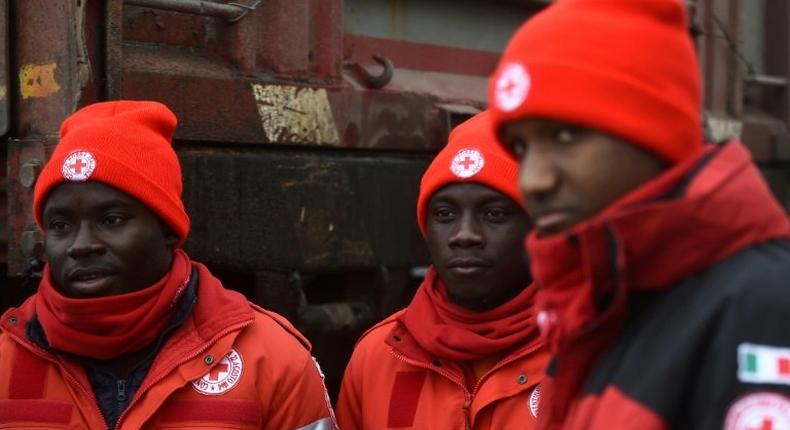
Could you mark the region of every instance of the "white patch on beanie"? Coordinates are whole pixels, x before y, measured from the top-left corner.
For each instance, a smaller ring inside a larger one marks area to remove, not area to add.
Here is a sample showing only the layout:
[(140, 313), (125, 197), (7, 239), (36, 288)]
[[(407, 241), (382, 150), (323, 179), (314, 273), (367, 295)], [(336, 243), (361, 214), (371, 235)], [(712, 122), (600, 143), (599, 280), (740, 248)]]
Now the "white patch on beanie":
[(495, 100), (498, 108), (507, 112), (512, 111), (520, 107), (527, 98), (531, 87), (531, 78), (527, 70), (520, 63), (511, 63), (504, 66), (498, 76), (495, 87)]
[(61, 172), (65, 179), (74, 182), (84, 182), (90, 177), (95, 170), (96, 166), (96, 160), (92, 153), (84, 150), (76, 150), (68, 155), (62, 165)]
[(483, 154), (479, 151), (475, 149), (462, 149), (454, 157), (450, 165), (450, 169), (457, 177), (464, 178), (468, 178), (473, 176), (482, 170), (485, 164), (485, 160)]

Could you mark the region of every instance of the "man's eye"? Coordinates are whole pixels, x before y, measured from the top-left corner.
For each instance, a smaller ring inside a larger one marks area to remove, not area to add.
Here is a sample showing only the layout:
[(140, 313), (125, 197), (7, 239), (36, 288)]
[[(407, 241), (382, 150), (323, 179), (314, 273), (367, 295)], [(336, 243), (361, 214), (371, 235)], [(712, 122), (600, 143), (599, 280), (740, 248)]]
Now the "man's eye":
[(490, 208), (485, 211), (485, 216), (488, 220), (493, 221), (500, 221), (504, 219), (508, 212), (501, 208)]
[(447, 219), (451, 218), (454, 214), (454, 213), (451, 209), (447, 208), (437, 208), (434, 212), (434, 216), (438, 219), (442, 220), (443, 219)]
[(117, 215), (109, 215), (104, 218), (103, 224), (108, 225), (116, 225), (122, 223), (125, 219), (124, 217)]
[(510, 149), (513, 154), (517, 159), (521, 159), (525, 156), (527, 148), (527, 142), (521, 139), (517, 139), (511, 142)]
[(69, 226), (69, 224), (63, 221), (60, 221), (56, 220), (49, 223), (49, 230), (56, 232), (64, 232), (68, 230)]
[(564, 143), (572, 143), (576, 141), (581, 131), (581, 129), (577, 127), (565, 126), (557, 128), (555, 134), (555, 138), (557, 142)]

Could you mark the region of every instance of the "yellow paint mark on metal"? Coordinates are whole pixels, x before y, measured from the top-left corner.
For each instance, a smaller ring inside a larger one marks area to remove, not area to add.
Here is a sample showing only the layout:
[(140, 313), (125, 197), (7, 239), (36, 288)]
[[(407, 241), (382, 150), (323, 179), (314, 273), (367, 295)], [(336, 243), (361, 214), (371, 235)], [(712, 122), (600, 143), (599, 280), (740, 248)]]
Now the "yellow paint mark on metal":
[(23, 99), (34, 98), (42, 98), (47, 97), (59, 91), (60, 87), (55, 79), (55, 70), (58, 68), (56, 63), (48, 64), (30, 64), (22, 66), (19, 73), (20, 91)]
[(7, 91), (7, 89), (5, 85), (0, 85), (0, 100), (1, 100), (5, 99)]
[(253, 84), (252, 89), (267, 140), (276, 143), (294, 143), (335, 144), (339, 142), (339, 137), (329, 102), (327, 93), (325, 89), (302, 88), (294, 86)]

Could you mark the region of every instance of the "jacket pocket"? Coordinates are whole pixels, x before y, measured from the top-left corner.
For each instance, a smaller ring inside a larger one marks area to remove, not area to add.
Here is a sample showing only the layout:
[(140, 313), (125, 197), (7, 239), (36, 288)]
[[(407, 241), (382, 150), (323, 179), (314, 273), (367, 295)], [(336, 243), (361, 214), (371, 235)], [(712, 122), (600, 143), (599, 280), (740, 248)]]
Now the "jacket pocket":
[(17, 428), (32, 429), (52, 429), (67, 428), (71, 420), (74, 407), (71, 403), (58, 401), (35, 399), (12, 399), (10, 400), (0, 400), (0, 428), (7, 429)]
[(226, 429), (255, 429), (260, 428), (262, 411), (258, 402), (250, 400), (210, 398), (203, 399), (173, 400), (165, 405), (161, 411), (157, 423), (159, 428), (178, 429), (201, 428)]

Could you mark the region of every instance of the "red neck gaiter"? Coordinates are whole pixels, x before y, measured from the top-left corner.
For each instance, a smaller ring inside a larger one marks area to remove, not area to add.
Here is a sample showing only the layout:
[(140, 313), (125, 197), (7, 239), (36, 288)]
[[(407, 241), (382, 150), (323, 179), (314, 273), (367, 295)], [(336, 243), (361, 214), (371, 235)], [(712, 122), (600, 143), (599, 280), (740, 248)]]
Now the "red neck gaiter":
[(171, 318), (174, 307), (186, 289), (191, 272), (190, 258), (180, 249), (175, 251), (171, 270), (157, 283), (147, 288), (130, 293), (98, 298), (76, 299), (63, 296), (51, 283), (49, 269), (45, 268), (44, 275), (39, 287), (35, 305), (37, 317), (43, 328), (50, 346), (58, 350), (81, 356), (104, 360), (121, 356), (141, 349), (152, 343), (166, 327)]
[(421, 347), (438, 358), (461, 362), (482, 359), (520, 345), (526, 345), (539, 338), (539, 332), (535, 322), (533, 303), (535, 288), (529, 286), (516, 297), (496, 308), (485, 312), (477, 312), (466, 310), (449, 302), (445, 287), (436, 275), (435, 269), (431, 266), (426, 277), (412, 301), (400, 319), (410, 333)]
[(538, 320), (545, 342), (556, 359), (556, 371), (546, 408), (542, 409), (539, 428), (555, 428), (562, 420), (573, 397), (582, 385), (590, 366), (606, 347), (612, 343), (628, 321), (629, 297), (635, 292), (659, 291), (674, 287), (684, 279), (749, 246), (767, 240), (790, 237), (790, 222), (751, 161), (748, 151), (738, 142), (731, 142), (721, 147), (712, 146), (620, 199), (596, 217), (579, 225), (564, 235), (541, 238), (532, 233), (527, 240), (532, 272), (539, 289), (537, 296)]

